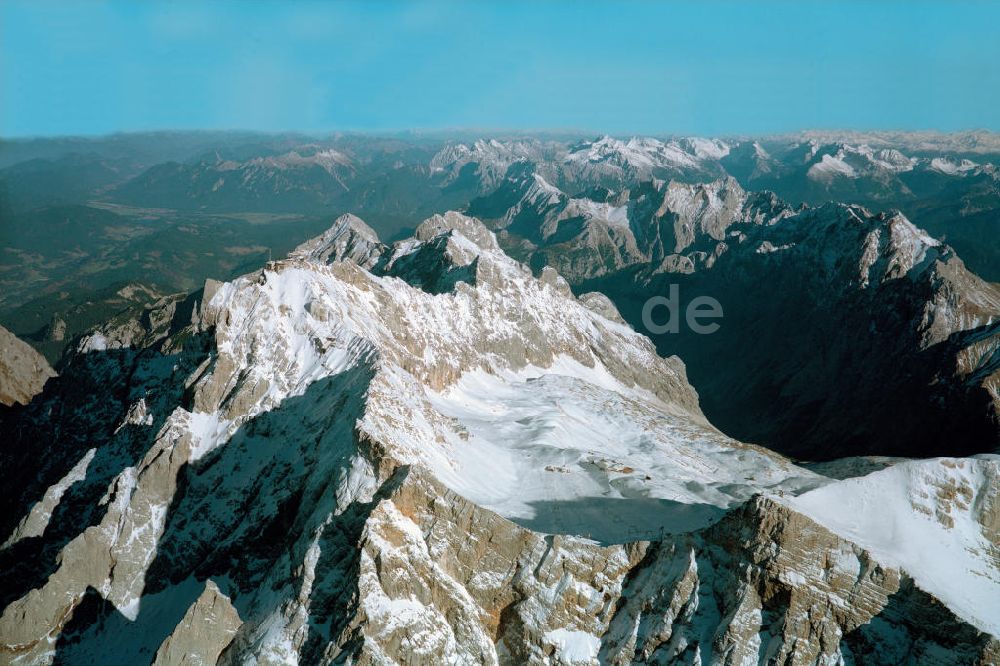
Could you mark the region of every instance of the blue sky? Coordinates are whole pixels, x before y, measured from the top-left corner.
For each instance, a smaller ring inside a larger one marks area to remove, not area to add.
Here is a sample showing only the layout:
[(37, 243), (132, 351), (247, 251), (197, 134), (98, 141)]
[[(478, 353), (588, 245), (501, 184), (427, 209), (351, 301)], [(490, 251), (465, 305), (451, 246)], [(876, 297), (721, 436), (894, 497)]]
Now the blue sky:
[(72, 2), (0, 0), (0, 136), (91, 134), (149, 129), (378, 130), (455, 128), (510, 129), (580, 129), (614, 133), (701, 134), (767, 133), (808, 128), (905, 129), (1000, 129), (1000, 2), (587, 2), (406, 3), (396, 2), (279, 3), (275, 2), (165, 3)]

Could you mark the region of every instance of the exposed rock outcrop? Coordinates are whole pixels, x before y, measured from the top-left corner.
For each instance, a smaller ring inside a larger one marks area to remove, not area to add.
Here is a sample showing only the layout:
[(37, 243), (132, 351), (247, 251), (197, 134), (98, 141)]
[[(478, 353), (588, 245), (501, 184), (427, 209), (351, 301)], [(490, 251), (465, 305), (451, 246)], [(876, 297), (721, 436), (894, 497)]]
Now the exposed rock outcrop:
[(55, 372), (45, 359), (29, 345), (18, 338), (5, 328), (0, 327), (0, 404), (9, 406), (17, 403), (26, 404), (42, 390), (47, 380), (55, 376)]
[(332, 226), (320, 236), (305, 242), (290, 253), (290, 258), (329, 264), (338, 261), (349, 260), (365, 268), (373, 266), (384, 249), (384, 245), (379, 241), (378, 236), (364, 221), (352, 214), (344, 214), (335, 220)]

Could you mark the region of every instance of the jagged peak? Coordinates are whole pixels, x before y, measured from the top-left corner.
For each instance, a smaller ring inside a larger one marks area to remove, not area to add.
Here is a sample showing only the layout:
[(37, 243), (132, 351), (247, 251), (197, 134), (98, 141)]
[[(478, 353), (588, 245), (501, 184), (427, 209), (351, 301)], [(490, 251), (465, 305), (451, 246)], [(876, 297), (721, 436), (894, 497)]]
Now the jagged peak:
[(419, 241), (427, 241), (439, 235), (451, 232), (457, 232), (483, 250), (499, 250), (499, 245), (494, 234), (479, 220), (456, 211), (449, 211), (443, 214), (437, 214), (427, 219), (416, 228), (413, 236)]
[(328, 264), (338, 261), (350, 260), (367, 268), (375, 264), (385, 247), (379, 239), (377, 233), (360, 218), (352, 214), (348, 213), (337, 218), (329, 229), (321, 235), (301, 244), (288, 254), (289, 258), (312, 262)]

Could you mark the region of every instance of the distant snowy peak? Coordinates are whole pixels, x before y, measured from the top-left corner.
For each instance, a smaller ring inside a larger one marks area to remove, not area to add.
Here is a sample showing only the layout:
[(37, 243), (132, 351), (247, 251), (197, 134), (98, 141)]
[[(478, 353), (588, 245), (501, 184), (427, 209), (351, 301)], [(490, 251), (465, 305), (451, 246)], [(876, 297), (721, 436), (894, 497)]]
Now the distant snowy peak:
[(720, 158), (720, 162), (727, 173), (735, 177), (744, 183), (748, 183), (765, 178), (769, 178), (778, 174), (784, 169), (784, 165), (776, 159), (758, 141), (739, 141), (728, 147), (726, 154)]
[(726, 238), (728, 230), (735, 224), (772, 224), (793, 214), (792, 208), (770, 193), (747, 193), (733, 177), (727, 177), (709, 183), (699, 184), (690, 184), (671, 182), (664, 187), (662, 203), (654, 216), (658, 219), (672, 217), (674, 230), (673, 237), (675, 242), (672, 253), (682, 253), (697, 242), (707, 240), (721, 241)]
[(823, 180), (828, 181), (838, 176), (849, 178), (854, 178), (858, 176), (858, 173), (853, 166), (846, 161), (842, 155), (832, 155), (826, 154), (821, 156), (820, 160), (811, 166), (807, 172), (809, 177), (814, 180)]
[(325, 149), (314, 146), (303, 146), (280, 155), (256, 157), (244, 162), (238, 162), (231, 160), (220, 161), (217, 165), (217, 170), (226, 171), (264, 169), (285, 170), (318, 166), (333, 176), (343, 169), (352, 170), (354, 165), (348, 156), (331, 148)]
[(896, 149), (873, 149), (866, 145), (854, 146), (846, 144), (838, 144), (831, 146), (817, 147), (811, 144), (814, 149), (813, 161), (806, 174), (813, 180), (829, 182), (839, 177), (848, 178), (857, 178), (863, 176), (877, 176), (881, 173), (894, 174), (913, 170), (918, 160), (906, 156)]
[(948, 157), (936, 157), (929, 160), (929, 169), (951, 176), (964, 175), (979, 168), (980, 165), (968, 159), (960, 159)]
[(582, 177), (592, 173), (624, 177), (647, 179), (656, 174), (659, 170), (700, 169), (705, 167), (707, 162), (717, 161), (728, 154), (729, 147), (721, 141), (696, 138), (664, 142), (654, 138), (634, 137), (624, 141), (608, 136), (604, 136), (596, 140), (582, 142), (571, 147), (563, 163), (577, 175)]
[(923, 153), (976, 153), (995, 154), (1000, 153), (1000, 134), (983, 130), (953, 133), (929, 131), (876, 131), (872, 132), (856, 131), (825, 131), (811, 130), (781, 138), (798, 144), (804, 140), (820, 144), (829, 144), (843, 142), (857, 145), (864, 144), (874, 147), (895, 147), (912, 154)]
[(537, 163), (538, 167), (544, 169), (546, 164), (552, 162), (560, 149), (559, 144), (547, 143), (533, 139), (503, 141), (495, 139), (478, 139), (471, 143), (452, 143), (441, 149), (431, 160), (429, 165), (432, 173), (445, 175), (444, 184), (449, 184), (457, 179), (462, 171), (469, 165), (474, 165), (476, 174), (480, 181), (480, 191), (487, 191), (496, 187), (506, 175), (509, 167), (519, 162)]
[(718, 139), (711, 139), (696, 137), (692, 137), (679, 140), (680, 144), (686, 148), (700, 159), (707, 160), (720, 160), (729, 154), (731, 147), (725, 142)]

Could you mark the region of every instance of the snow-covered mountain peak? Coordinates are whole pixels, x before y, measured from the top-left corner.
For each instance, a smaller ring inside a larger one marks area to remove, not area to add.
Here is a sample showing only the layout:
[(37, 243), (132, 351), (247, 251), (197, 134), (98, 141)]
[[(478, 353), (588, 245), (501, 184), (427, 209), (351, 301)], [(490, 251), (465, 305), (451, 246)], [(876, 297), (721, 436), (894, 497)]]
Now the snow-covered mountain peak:
[[(204, 303), (172, 348), (180, 353), (93, 351), (80, 357), (107, 372), (120, 356), (130, 398), (110, 429), (99, 419), (67, 447), (69, 462), (17, 520), (12, 549), (50, 538), (51, 567), (17, 591), (0, 619), (3, 647), (28, 664), (67, 658), (104, 664), (108, 630), (129, 638), (114, 645), (115, 658), (131, 662), (188, 647), (210, 657), (275, 659), (467, 662), (580, 657), (611, 662), (683, 655), (689, 640), (705, 646), (706, 653), (834, 663), (867, 639), (847, 638), (868, 625), (937, 647), (959, 630), (970, 653), (992, 655), (994, 619), (992, 580), (963, 601), (947, 596), (933, 566), (901, 559), (871, 534), (884, 523), (865, 524), (884, 497), (860, 480), (837, 481), (794, 464), (779, 454), (728, 438), (706, 422), (680, 359), (660, 357), (651, 341), (624, 324), (608, 298), (592, 293), (577, 298), (551, 267), (538, 276), (497, 248), (496, 239), (476, 218), (449, 212), (424, 221), (415, 237), (385, 248), (358, 218), (343, 215), (325, 234), (252, 274), (204, 290)], [(960, 555), (973, 573), (955, 578), (963, 595), (974, 575), (996, 572), (981, 565), (996, 536), (995, 471), (958, 466), (910, 477), (913, 492), (885, 495), (887, 508), (911, 507), (935, 556)], [(689, 222), (748, 220), (757, 199), (723, 180), (713, 186), (672, 188), (695, 208), (683, 212)], [(877, 226), (862, 208), (835, 212), (849, 233)], [(69, 525), (61, 501), (84, 511), (90, 526)], [(824, 233), (803, 214), (788, 231)], [(857, 496), (864, 500), (855, 512), (824, 514), (817, 506), (850, 507)], [(595, 218), (585, 233), (626, 233)], [(88, 634), (94, 607), (108, 620)], [(640, 196), (664, 197), (669, 189), (647, 186)], [(928, 590), (940, 595), (957, 614), (929, 600)], [(70, 391), (56, 400), (92, 402)], [(786, 220), (760, 232), (783, 233)], [(871, 552), (836, 535), (854, 537)], [(203, 626), (221, 627), (206, 638)]]
[(546, 168), (546, 164), (552, 161), (561, 149), (558, 145), (547, 143), (532, 139), (501, 141), (494, 138), (489, 140), (479, 139), (470, 144), (464, 143), (453, 143), (446, 146), (433, 156), (430, 162), (431, 171), (437, 173), (446, 173), (444, 184), (452, 183), (467, 165), (474, 164), (481, 191), (489, 191), (496, 187), (505, 177), (509, 168), (518, 162), (527, 162), (539, 164), (541, 168)]
[(724, 240), (730, 227), (739, 223), (772, 224), (792, 214), (791, 209), (775, 197), (760, 193), (748, 194), (733, 177), (726, 177), (709, 183), (689, 184), (672, 181), (663, 189), (663, 198), (655, 214), (656, 218), (672, 217), (674, 221), (674, 242), (673, 253), (681, 253), (700, 240), (708, 239), (718, 241)]
[(930, 160), (929, 165), (929, 169), (948, 175), (964, 175), (969, 172), (975, 170), (979, 165), (974, 161), (967, 159), (957, 159), (949, 157), (935, 157)]
[(633, 169), (647, 177), (651, 169), (659, 167), (698, 167), (698, 159), (693, 153), (689, 152), (677, 141), (665, 143), (657, 139), (646, 137), (633, 137), (625, 141), (608, 136), (604, 136), (594, 141), (581, 143), (572, 148), (565, 161), (570, 164), (590, 163), (595, 164), (605, 163), (613, 167)]
[(681, 144), (686, 146), (697, 158), (705, 160), (720, 160), (729, 154), (730, 150), (730, 146), (724, 141), (717, 139), (709, 139), (698, 137), (689, 137), (681, 140)]
[(889, 148), (873, 149), (866, 144), (856, 145), (839, 143), (817, 149), (814, 153), (820, 159), (810, 166), (807, 172), (809, 178), (822, 182), (829, 182), (836, 178), (883, 177), (888, 174), (896, 174), (913, 170), (919, 160), (906, 156), (898, 150)]
[(831, 275), (838, 275), (848, 284), (857, 284), (863, 287), (874, 287), (905, 276), (917, 281), (927, 279), (935, 261), (951, 257), (946, 247), (915, 226), (899, 211), (875, 214), (861, 206), (830, 203), (813, 209), (808, 209), (783, 224), (776, 225), (770, 234), (773, 245), (798, 246), (804, 244), (822, 260), (816, 265)]

